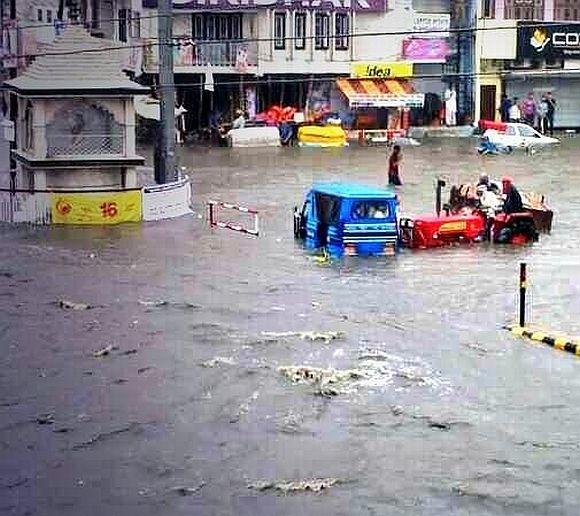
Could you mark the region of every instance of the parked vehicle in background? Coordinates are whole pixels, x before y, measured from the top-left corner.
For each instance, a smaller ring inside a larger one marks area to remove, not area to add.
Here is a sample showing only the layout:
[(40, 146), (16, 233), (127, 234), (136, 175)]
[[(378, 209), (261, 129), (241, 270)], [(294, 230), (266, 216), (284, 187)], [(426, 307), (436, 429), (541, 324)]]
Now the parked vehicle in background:
[(526, 148), (547, 146), (559, 143), (558, 139), (544, 135), (528, 125), (520, 123), (507, 123), (503, 124), (497, 124), (497, 128), (487, 129), (482, 136), (488, 138), (490, 142), (496, 145), (501, 145), (506, 147), (519, 148)]

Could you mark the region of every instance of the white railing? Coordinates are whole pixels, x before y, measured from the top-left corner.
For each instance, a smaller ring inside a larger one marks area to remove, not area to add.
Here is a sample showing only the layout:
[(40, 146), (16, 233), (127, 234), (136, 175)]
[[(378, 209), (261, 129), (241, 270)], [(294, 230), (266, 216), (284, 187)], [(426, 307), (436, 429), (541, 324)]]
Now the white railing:
[(43, 225), (51, 223), (51, 201), (49, 193), (41, 192), (32, 194), (21, 192), (12, 193), (5, 191), (0, 191), (0, 222), (9, 223), (26, 223)]

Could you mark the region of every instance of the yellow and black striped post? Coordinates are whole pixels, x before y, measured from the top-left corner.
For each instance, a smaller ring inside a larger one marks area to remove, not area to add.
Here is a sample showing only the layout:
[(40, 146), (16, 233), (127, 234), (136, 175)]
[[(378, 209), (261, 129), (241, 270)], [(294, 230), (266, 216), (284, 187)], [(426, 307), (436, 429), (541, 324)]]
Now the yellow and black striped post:
[(519, 323), (520, 327), (525, 327), (526, 291), (527, 286), (526, 283), (527, 268), (526, 263), (522, 262), (520, 265), (520, 270), (519, 293)]
[(519, 325), (509, 325), (504, 327), (512, 333), (512, 334), (546, 344), (560, 350), (569, 352), (580, 357), (580, 340), (565, 336), (557, 336), (556, 333), (542, 331), (530, 328), (525, 326), (526, 299), (527, 279), (527, 269), (525, 262), (520, 263), (519, 288)]
[(563, 336), (554, 336), (542, 331), (534, 330), (520, 326), (508, 326), (507, 328), (512, 334), (530, 339), (534, 341), (541, 342), (557, 349), (569, 352), (578, 356), (580, 356), (580, 343), (569, 337)]

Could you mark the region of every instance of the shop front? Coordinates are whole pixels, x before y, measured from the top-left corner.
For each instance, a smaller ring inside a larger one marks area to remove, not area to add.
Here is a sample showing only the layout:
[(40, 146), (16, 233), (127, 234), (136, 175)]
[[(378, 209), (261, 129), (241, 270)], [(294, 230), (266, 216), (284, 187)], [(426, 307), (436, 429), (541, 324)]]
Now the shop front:
[(580, 24), (572, 24), (552, 23), (544, 25), (520, 23), (518, 27), (517, 66), (505, 73), (505, 91), (510, 98), (517, 97), (523, 100), (530, 92), (538, 102), (546, 92), (551, 92), (557, 103), (554, 119), (555, 129), (575, 129), (580, 128), (580, 50)]
[(412, 75), (412, 64), (405, 62), (395, 62), (391, 63), (383, 62), (358, 62), (351, 65), (351, 77), (339, 79), (337, 85), (354, 116), (352, 130), (357, 132), (356, 136), (361, 143), (378, 143), (386, 141), (397, 135), (404, 136), (409, 125), (409, 113), (411, 108), (423, 107), (425, 100), (425, 95), (415, 91), (409, 80)]

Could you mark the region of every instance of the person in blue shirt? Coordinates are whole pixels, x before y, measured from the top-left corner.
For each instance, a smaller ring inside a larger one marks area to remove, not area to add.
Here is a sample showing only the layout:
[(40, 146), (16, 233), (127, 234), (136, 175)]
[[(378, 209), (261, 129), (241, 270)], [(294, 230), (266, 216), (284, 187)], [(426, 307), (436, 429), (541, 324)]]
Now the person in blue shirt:
[(502, 122), (509, 122), (510, 120), (509, 112), (512, 105), (512, 101), (510, 100), (506, 94), (502, 94), (499, 110)]

